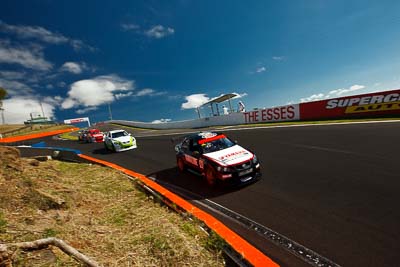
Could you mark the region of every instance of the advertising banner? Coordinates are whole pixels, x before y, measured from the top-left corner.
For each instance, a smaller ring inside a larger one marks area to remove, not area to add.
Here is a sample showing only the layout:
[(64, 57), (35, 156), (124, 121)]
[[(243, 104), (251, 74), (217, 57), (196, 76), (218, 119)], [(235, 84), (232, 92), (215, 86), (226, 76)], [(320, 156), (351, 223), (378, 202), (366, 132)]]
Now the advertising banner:
[(379, 116), (400, 115), (400, 90), (391, 90), (393, 91), (388, 91), (352, 96), (330, 99), (300, 104), (300, 120), (306, 120), (336, 118), (372, 117)]
[(85, 117), (81, 118), (77, 118), (64, 120), (64, 123), (67, 124), (71, 124), (84, 122), (88, 122), (88, 126), (90, 127), (90, 122), (88, 117)]
[(290, 105), (278, 107), (262, 109), (255, 110), (243, 113), (244, 118), (246, 123), (273, 122), (284, 121), (288, 121), (299, 120), (300, 118), (299, 108), (299, 104)]

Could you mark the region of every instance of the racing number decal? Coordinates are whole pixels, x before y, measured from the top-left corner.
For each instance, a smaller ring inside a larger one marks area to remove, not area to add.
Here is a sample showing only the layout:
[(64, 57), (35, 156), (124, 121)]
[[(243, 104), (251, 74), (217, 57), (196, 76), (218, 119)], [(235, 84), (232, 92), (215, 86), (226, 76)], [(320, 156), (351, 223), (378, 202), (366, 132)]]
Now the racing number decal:
[(186, 154), (185, 153), (185, 158), (186, 162), (187, 162), (195, 166), (198, 166), (197, 161), (197, 159), (193, 157)]
[(196, 167), (199, 167), (200, 169), (204, 169), (204, 161), (203, 159), (199, 159), (191, 156), (189, 155), (185, 155), (184, 158), (185, 156), (185, 161), (191, 164)]
[(204, 169), (204, 160), (203, 159), (199, 159), (198, 161), (198, 165), (200, 169)]

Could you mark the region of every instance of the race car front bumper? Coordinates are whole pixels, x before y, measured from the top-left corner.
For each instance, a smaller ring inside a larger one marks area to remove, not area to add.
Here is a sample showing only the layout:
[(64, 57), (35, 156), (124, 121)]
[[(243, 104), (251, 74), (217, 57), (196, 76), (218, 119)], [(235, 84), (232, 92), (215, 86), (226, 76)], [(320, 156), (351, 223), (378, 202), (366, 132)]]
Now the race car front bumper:
[[(261, 176), (261, 171), (260, 164), (258, 163), (254, 164), (250, 162), (246, 164), (240, 164), (240, 166), (230, 166), (229, 170), (231, 171), (227, 172), (217, 172), (217, 178), (223, 182), (224, 183), (232, 185), (241, 185), (253, 182), (258, 180)], [(242, 167), (242, 166), (246, 166), (247, 167)]]

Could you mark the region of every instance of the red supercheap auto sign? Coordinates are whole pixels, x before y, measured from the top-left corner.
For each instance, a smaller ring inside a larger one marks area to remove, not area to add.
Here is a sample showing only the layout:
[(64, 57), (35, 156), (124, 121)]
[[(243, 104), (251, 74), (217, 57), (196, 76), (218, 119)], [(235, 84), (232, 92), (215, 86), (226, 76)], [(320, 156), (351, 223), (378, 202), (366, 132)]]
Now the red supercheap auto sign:
[(381, 115), (395, 115), (400, 114), (400, 90), (393, 90), (391, 91), (387, 91), (353, 96), (338, 98), (300, 104), (300, 119), (303, 120), (333, 118), (357, 117)]

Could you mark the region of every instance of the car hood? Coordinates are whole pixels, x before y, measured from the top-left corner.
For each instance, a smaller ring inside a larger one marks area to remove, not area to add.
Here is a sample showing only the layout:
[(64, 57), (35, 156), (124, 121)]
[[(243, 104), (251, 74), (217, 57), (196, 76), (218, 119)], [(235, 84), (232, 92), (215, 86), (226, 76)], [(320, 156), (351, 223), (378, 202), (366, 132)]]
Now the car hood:
[(131, 140), (131, 136), (120, 136), (122, 137), (113, 138), (111, 139), (117, 141), (125, 143), (123, 142), (129, 142)]
[(235, 165), (236, 164), (247, 161), (253, 158), (253, 154), (239, 145), (236, 145), (229, 148), (222, 150), (214, 152), (203, 154), (206, 157), (223, 166)]

